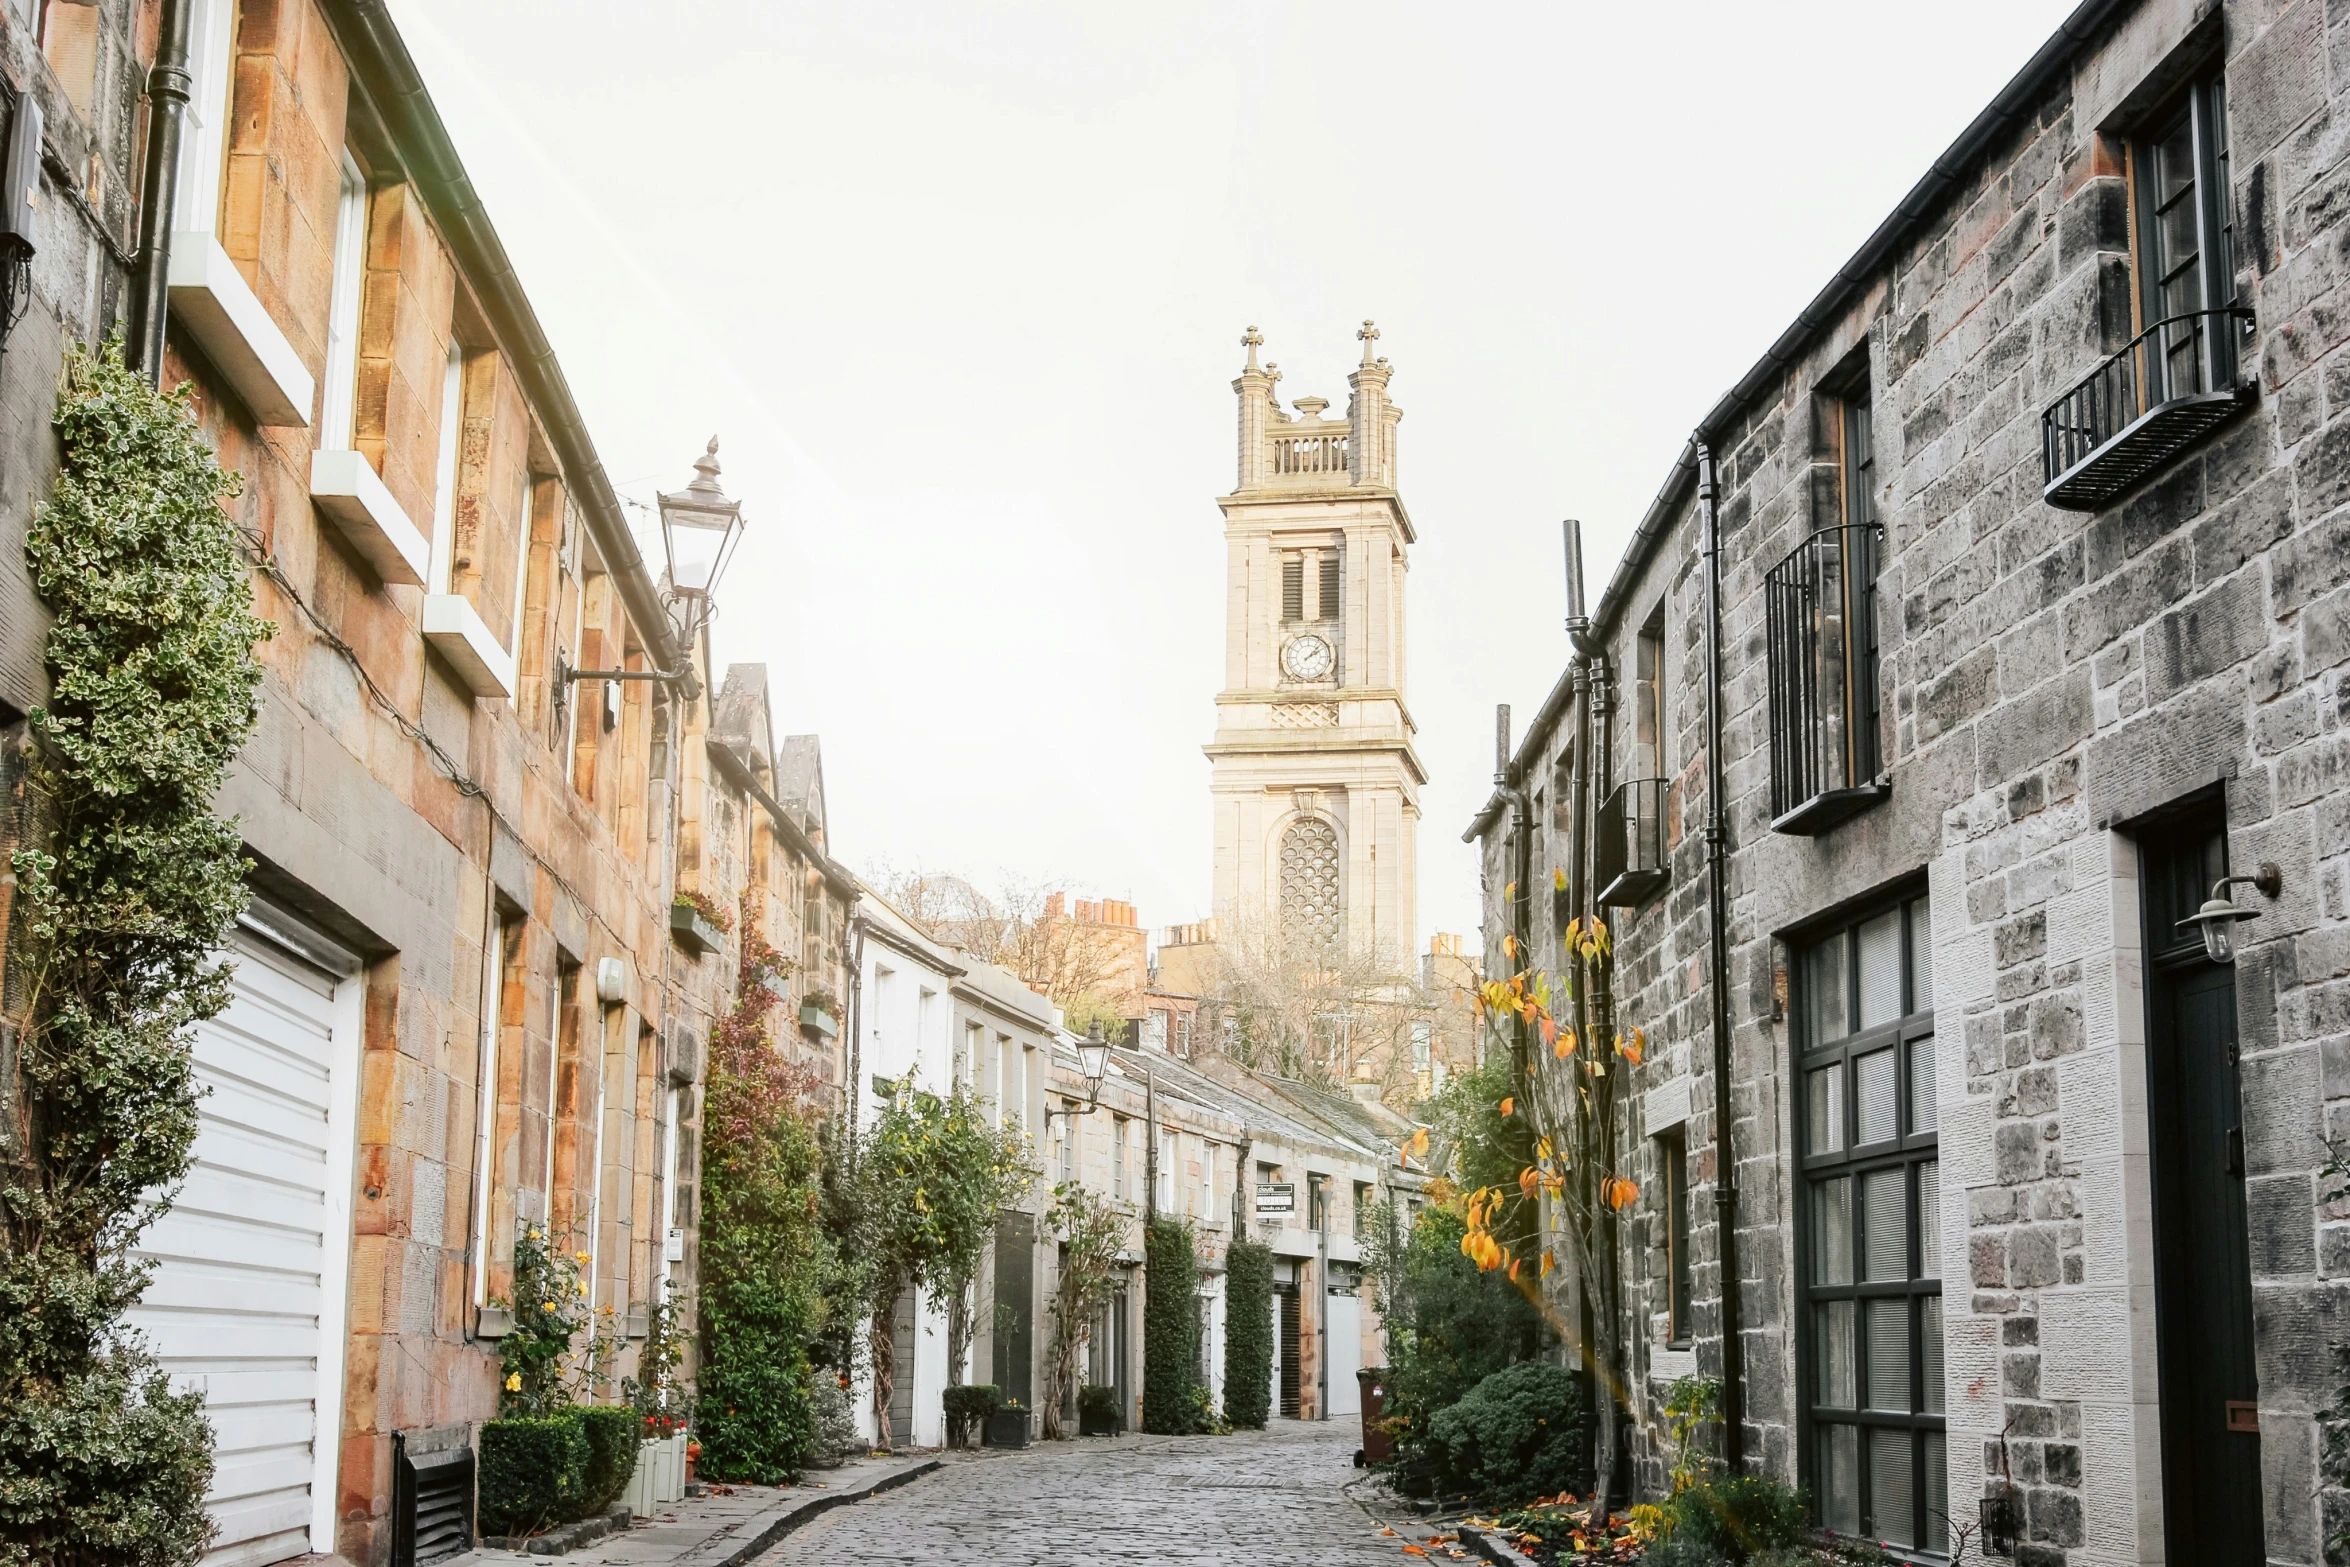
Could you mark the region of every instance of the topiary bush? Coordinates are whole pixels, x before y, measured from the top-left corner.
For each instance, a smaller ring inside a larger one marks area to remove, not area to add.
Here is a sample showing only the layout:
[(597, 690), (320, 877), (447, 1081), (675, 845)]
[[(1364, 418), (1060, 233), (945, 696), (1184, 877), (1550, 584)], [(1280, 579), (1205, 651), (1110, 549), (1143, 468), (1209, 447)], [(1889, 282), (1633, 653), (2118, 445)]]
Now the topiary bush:
[(1562, 1492), (1588, 1492), (1593, 1478), (1589, 1398), (1582, 1381), (1560, 1367), (1529, 1361), (1492, 1374), (1430, 1420), (1426, 1449), (1436, 1484), (1445, 1494), (1464, 1494), (1490, 1506), (1506, 1506)]
[(1079, 1414), (1098, 1420), (1116, 1420), (1120, 1413), (1116, 1387), (1109, 1385), (1089, 1384), (1081, 1387), (1078, 1400)]
[(634, 1473), (643, 1434), (643, 1419), (628, 1406), (578, 1406), (569, 1413), (580, 1425), (588, 1446), (581, 1517), (609, 1510), (625, 1490)]
[(1188, 1221), (1161, 1217), (1145, 1227), (1146, 1293), (1144, 1312), (1144, 1371), (1142, 1431), (1153, 1434), (1188, 1434), (1199, 1428), (1191, 1391), (1196, 1384), (1199, 1349), (1198, 1265), (1194, 1232)]
[(1664, 1504), (1663, 1544), (1689, 1563), (1719, 1562), (1738, 1567), (1753, 1558), (1798, 1547), (1807, 1537), (1809, 1508), (1806, 1494), (1762, 1475), (1742, 1474), (1712, 1479), (1676, 1494)]
[(485, 1423), (480, 1431), (477, 1508), (483, 1535), (512, 1537), (536, 1534), (580, 1515), (587, 1499), (591, 1447), (585, 1424), (574, 1411), (555, 1416), (495, 1420)]
[(238, 490), (201, 436), (186, 392), (162, 394), (123, 365), (118, 338), (95, 352), (69, 350), (54, 416), (63, 469), (27, 532), (23, 561), (52, 618), (42, 654), (51, 696), (31, 714), (17, 799), (24, 836), (5, 866), (15, 883), (8, 961), (15, 1080), (0, 1083), (13, 1145), (0, 1169), (0, 1563), (181, 1567), (202, 1555), (212, 1530), (202, 1503), (213, 1469), (201, 1394), (177, 1394), (121, 1317), (145, 1289), (149, 1269), (130, 1250), (188, 1170), (198, 1124), (189, 1032), (228, 1003), (230, 976), (214, 955), (246, 896), (240, 832), (212, 815), (211, 800), (257, 718), (255, 642), (274, 629), (256, 616), (234, 524), (220, 503)]
[(972, 1446), (989, 1420), (1003, 1405), (1002, 1389), (996, 1384), (970, 1384), (944, 1388), (942, 1399), (950, 1446), (961, 1447)]
[(1255, 1241), (1235, 1240), (1228, 1249), (1226, 1279), (1227, 1316), (1225, 1334), (1224, 1399), (1225, 1418), (1236, 1428), (1263, 1429), (1270, 1415), (1274, 1351), (1273, 1308), (1273, 1254), (1267, 1246)]

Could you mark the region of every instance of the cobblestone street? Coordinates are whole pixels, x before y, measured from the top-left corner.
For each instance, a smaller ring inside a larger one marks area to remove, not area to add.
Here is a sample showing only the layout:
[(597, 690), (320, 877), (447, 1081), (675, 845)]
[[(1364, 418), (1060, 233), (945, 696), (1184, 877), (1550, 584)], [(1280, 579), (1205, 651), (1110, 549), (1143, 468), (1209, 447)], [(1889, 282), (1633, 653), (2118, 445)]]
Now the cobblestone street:
[(817, 1519), (759, 1559), (758, 1567), (848, 1567), (864, 1563), (948, 1564), (973, 1567), (1123, 1563), (1247, 1564), (1251, 1567), (1394, 1567), (1411, 1560), (1346, 1488), (1372, 1500), (1375, 1488), (1351, 1462), (1360, 1427), (1350, 1419), (1325, 1425), (1277, 1420), (1269, 1431), (1212, 1438), (1133, 1438), (1041, 1444), (1024, 1452), (951, 1460), (941, 1472)]

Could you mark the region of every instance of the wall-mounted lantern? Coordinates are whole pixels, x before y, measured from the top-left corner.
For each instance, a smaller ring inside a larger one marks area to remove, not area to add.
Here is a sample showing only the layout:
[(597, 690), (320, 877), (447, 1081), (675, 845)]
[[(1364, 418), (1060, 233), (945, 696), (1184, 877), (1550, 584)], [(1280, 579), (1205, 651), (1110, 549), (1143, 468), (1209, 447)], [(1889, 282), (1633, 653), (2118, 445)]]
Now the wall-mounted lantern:
[(2231, 964), (2234, 960), (2231, 928), (2235, 923), (2260, 917), (2262, 909), (2235, 906), (2226, 893), (2232, 884), (2249, 883), (2272, 901), (2281, 892), (2281, 872), (2273, 862), (2263, 862), (2254, 874), (2227, 876), (2215, 883), (2211, 896), (2198, 911), (2179, 922), (2200, 927), (2207, 957), (2216, 964)]

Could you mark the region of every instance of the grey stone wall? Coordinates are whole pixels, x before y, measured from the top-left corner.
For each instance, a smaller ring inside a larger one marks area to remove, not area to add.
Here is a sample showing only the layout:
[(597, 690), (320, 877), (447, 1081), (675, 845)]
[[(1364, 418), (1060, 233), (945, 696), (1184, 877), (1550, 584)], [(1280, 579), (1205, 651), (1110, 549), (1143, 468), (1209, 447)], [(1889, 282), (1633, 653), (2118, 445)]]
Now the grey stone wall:
[[(1998, 1432), (2029, 1507), (2023, 1560), (2044, 1566), (2161, 1559), (2160, 1459), (2153, 1379), (2134, 818), (2214, 784), (2225, 794), (2232, 863), (2278, 862), (2286, 891), (2246, 927), (2237, 975), (2269, 1558), (2314, 1564), (2337, 1498), (2319, 1487), (2315, 1411), (2332, 1397), (2331, 1341), (2349, 1337), (2350, 1204), (2325, 1201), (2323, 1136), (2350, 1130), (2350, 681), (2350, 315), (2342, 291), (2350, 255), (2350, 28), (2316, 1), (2125, 7), (1764, 397), (1709, 434), (1721, 473), (1734, 1055), (1729, 1096), (1740, 1193), (1749, 1448), (1775, 1474), (1798, 1476), (1786, 954), (1806, 922), (1873, 892), (1930, 885), (1934, 927), (1951, 1510), (1968, 1517)], [(2109, 509), (2091, 516), (2043, 505), (2039, 414), (2131, 333), (2125, 133), (2196, 61), (2225, 59), (2240, 290), (2257, 315), (2258, 406)], [(1886, 802), (1816, 840), (1772, 834), (1761, 575), (1834, 514), (1832, 406), (1818, 389), (1866, 362), (1887, 545), (1880, 586)], [(1602, 629), (1618, 669), (1631, 667), (1633, 630), (1664, 606), (1673, 878), (1662, 897), (1617, 921), (1621, 1010), (1660, 1046), (1634, 1074), (1635, 1105), (1686, 1103), (1697, 1235), (1698, 1365), (1721, 1365), (1709, 1185), (1715, 1175), (1705, 973), (1702, 597), (1694, 506), (1685, 502)], [(1645, 1188), (1623, 1255), (1643, 1385), (1663, 1304), (1652, 1130), (1634, 1113), (1621, 1156)], [(1555, 733), (1521, 753), (1530, 792), (1565, 753)]]

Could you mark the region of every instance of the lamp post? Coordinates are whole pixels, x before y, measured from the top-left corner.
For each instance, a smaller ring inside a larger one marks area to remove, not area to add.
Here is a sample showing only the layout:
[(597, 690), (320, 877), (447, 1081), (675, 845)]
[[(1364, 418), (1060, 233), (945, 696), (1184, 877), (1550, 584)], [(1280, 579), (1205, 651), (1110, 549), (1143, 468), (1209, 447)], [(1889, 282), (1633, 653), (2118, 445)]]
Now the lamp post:
[(1080, 1063), (1088, 1085), (1088, 1099), (1082, 1107), (1057, 1110), (1048, 1105), (1045, 1110), (1046, 1129), (1049, 1137), (1051, 1119), (1057, 1114), (1065, 1121), (1091, 1113), (1099, 1107), (1099, 1096), (1108, 1065), (1110, 1046), (1103, 1036), (1098, 1019), (1090, 1027), (1088, 1036), (1077, 1044)]
[(744, 527), (740, 502), (726, 496), (719, 482), (718, 438), (714, 435), (694, 465), (696, 476), (682, 492), (658, 494), (659, 514), (665, 560), (663, 596), (684, 658), (677, 670), (575, 669), (558, 654), (556, 697), (558, 705), (568, 700), (569, 685), (580, 680), (651, 681), (684, 685), (690, 698), (694, 685), (694, 650), (713, 614), (717, 584), (730, 564)]
[(2223, 877), (2214, 885), (2211, 898), (2194, 914), (2182, 919), (2180, 924), (2199, 926), (2207, 957), (2216, 964), (2233, 964), (2234, 954), (2231, 928), (2236, 922), (2258, 918), (2262, 910), (2235, 906), (2226, 894), (2232, 884), (2249, 883), (2271, 900), (2281, 892), (2281, 872), (2273, 862), (2263, 862), (2254, 874)]

